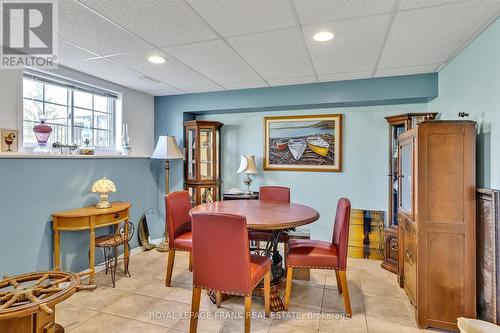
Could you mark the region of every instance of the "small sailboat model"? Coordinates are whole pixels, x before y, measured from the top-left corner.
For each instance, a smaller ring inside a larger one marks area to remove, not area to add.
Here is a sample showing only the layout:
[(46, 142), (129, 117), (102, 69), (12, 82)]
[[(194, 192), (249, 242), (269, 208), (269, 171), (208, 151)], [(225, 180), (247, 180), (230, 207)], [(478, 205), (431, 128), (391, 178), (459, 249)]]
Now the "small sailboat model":
[(279, 140), (276, 144), (277, 149), (280, 151), (282, 151), (286, 149), (288, 145), (288, 140), (286, 139), (283, 139)]
[(323, 156), (327, 156), (329, 147), (331, 145), (324, 140), (318, 136), (314, 137), (308, 137), (307, 140), (307, 144), (312, 151), (319, 155)]
[(307, 145), (304, 139), (290, 139), (288, 142), (288, 147), (293, 156), (295, 160), (299, 160), (302, 156), (307, 146)]

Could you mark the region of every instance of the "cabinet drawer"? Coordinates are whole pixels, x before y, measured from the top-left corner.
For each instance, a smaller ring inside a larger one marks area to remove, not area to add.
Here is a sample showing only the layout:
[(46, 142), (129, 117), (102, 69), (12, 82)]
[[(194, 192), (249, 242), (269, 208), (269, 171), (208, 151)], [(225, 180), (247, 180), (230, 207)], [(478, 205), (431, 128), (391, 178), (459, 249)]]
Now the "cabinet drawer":
[(128, 219), (129, 215), (128, 209), (114, 213), (107, 214), (95, 216), (95, 225), (97, 226), (116, 223), (116, 221), (124, 220)]
[(417, 291), (417, 248), (415, 239), (407, 230), (403, 228), (402, 230), (404, 246), (402, 256), (403, 254), (404, 281), (404, 288), (410, 299), (411, 303), (415, 306), (417, 305), (417, 297), (416, 299)]

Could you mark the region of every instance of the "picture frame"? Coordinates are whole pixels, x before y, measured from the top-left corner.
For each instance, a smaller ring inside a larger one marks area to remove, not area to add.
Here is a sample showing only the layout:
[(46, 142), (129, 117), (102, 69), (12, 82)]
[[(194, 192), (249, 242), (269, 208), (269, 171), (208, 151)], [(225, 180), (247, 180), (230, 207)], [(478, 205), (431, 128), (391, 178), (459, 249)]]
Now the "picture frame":
[(0, 152), (13, 153), (18, 152), (19, 146), (18, 141), (19, 143), (19, 132), (18, 130), (10, 129), (0, 129)]
[(264, 170), (287, 171), (305, 171), (342, 172), (342, 130), (343, 114), (324, 114), (322, 115), (278, 116), (264, 117)]

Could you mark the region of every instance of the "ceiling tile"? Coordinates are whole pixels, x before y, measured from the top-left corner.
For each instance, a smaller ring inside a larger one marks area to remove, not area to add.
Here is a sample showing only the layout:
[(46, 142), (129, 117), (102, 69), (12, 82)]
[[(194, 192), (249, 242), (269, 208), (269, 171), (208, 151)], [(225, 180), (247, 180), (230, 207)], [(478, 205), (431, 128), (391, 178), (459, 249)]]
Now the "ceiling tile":
[(320, 82), (339, 81), (346, 80), (363, 79), (372, 77), (372, 71), (365, 71), (365, 72), (343, 73), (329, 74), (321, 75), (320, 74), (318, 78)]
[(223, 87), (228, 90), (242, 89), (255, 88), (266, 87), (268, 86), (264, 81), (260, 80), (261, 81), (247, 82), (233, 83), (229, 83), (223, 84)]
[(154, 64), (149, 62), (147, 58), (152, 55), (163, 55), (155, 50), (112, 56), (108, 58), (119, 63), (130, 67), (153, 78), (166, 83), (176, 88), (194, 87), (203, 86), (209, 86), (213, 84), (212, 81), (181, 63), (171, 59), (162, 64)]
[(295, 7), (300, 21), (303, 25), (336, 21), (346, 19), (365, 16), (388, 13), (391, 12), (394, 2), (393, 0), (372, 0), (368, 1), (364, 0), (331, 0), (327, 1), (323, 0), (294, 0)]
[(390, 32), (379, 64), (379, 68), (394, 68), (441, 63), (447, 61), (455, 52), (466, 44), (500, 9), (500, 1), (480, 1), (469, 1), (451, 5), (406, 11), (397, 13)]
[[(374, 70), (379, 53), (383, 45), (385, 35), (389, 21), (389, 15), (380, 15), (343, 21), (306, 26), (303, 29), (304, 36), (309, 49), (317, 74), (324, 74), (335, 73), (356, 72)], [(331, 31), (335, 36), (333, 40), (326, 42), (317, 42), (312, 38), (315, 33), (322, 30)]]
[(157, 46), (161, 47), (166, 46), (184, 43), (189, 43), (217, 38), (217, 36), (197, 14), (187, 5), (185, 1), (177, 0), (159, 0), (137, 1), (109, 0), (104, 1), (100, 0), (79, 0), (94, 10), (112, 20), (128, 30), (133, 32)]
[(140, 79), (141, 74), (105, 59), (94, 59), (83, 61), (70, 63), (67, 67), (79, 71), (83, 72), (108, 81), (127, 87), (145, 92), (152, 90), (167, 89), (171, 89), (173, 88), (163, 83)]
[(60, 38), (93, 52), (103, 55), (113, 54), (149, 48), (150, 46), (138, 38), (124, 31), (88, 10), (81, 5), (72, 0), (58, 1), (59, 18), (58, 16), (59, 25), (58, 32)]
[(262, 76), (266, 79), (274, 79), (290, 77), (297, 77), (310, 75), (314, 75), (314, 71), (309, 60), (308, 54), (301, 35), (297, 28), (282, 30), (229, 38), (227, 40), (246, 61)]
[(211, 41), (192, 44), (181, 46), (166, 48), (167, 52), (194, 69), (220, 84), (235, 82), (242, 82), (257, 81), (261, 80), (257, 73), (237, 54), (222, 40)]
[(80, 62), (94, 57), (95, 59), (96, 55), (85, 50), (67, 43), (61, 40), (57, 40), (57, 63), (65, 65), (76, 62)]
[(284, 28), (292, 27), (296, 25), (295, 18), (290, 3), (286, 0), (254, 0), (250, 1), (246, 0), (220, 1), (192, 0), (187, 0), (196, 11), (220, 34), (225, 37), (266, 31)]
[(394, 76), (403, 75), (417, 74), (428, 73), (436, 72), (435, 71), (440, 64), (432, 64), (430, 65), (416, 66), (401, 68), (397, 68), (377, 69), (375, 76), (376, 77)]
[(210, 92), (224, 90), (220, 87), (214, 84), (211, 85), (199, 86), (195, 87), (191, 87), (183, 88), (183, 90), (187, 93), (197, 93)]
[(315, 76), (303, 76), (305, 77), (286, 78), (278, 79), (274, 79), (268, 80), (268, 83), (272, 86), (296, 85), (298, 84), (313, 83), (317, 82)]
[(420, 8), (428, 7), (445, 5), (454, 3), (455, 2), (464, 1), (462, 0), (399, 0), (399, 3), (398, 10), (406, 10)]

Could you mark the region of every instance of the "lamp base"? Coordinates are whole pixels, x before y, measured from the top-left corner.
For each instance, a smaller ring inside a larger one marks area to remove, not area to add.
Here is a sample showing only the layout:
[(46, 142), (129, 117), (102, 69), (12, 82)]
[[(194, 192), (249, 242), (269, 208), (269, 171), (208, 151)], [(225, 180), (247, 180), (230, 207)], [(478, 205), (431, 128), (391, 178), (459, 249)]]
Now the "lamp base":
[(159, 252), (169, 252), (168, 241), (164, 238), (161, 243), (156, 246), (156, 250)]
[(250, 186), (253, 180), (251, 178), (249, 174), (245, 174), (247, 175), (247, 178), (243, 179), (243, 183), (245, 184), (246, 188), (245, 192), (243, 192), (247, 195), (253, 194), (254, 193), (250, 190)]

